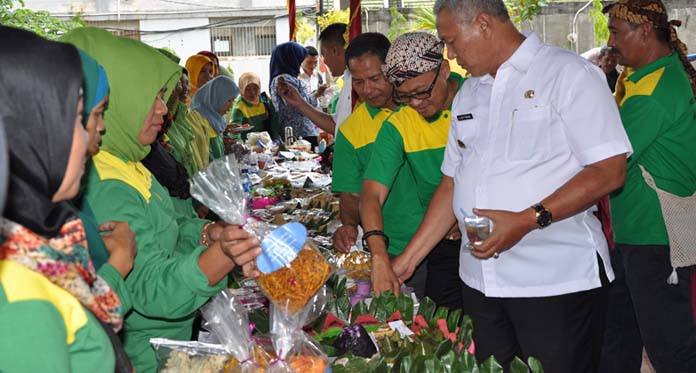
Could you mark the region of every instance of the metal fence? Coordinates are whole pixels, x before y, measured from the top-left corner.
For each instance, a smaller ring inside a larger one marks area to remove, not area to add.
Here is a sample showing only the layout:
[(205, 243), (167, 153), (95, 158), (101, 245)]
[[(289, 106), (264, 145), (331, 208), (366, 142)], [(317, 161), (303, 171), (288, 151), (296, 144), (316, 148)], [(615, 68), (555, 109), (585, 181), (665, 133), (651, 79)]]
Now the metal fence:
[(268, 20), (253, 22), (242, 19), (229, 19), (229, 23), (222, 19), (211, 19), (211, 23), (217, 23), (222, 21), (224, 25), (214, 27), (210, 29), (211, 39), (211, 43), (214, 53), (221, 57), (265, 56), (270, 56), (272, 50), (276, 43), (276, 32), (274, 20)]

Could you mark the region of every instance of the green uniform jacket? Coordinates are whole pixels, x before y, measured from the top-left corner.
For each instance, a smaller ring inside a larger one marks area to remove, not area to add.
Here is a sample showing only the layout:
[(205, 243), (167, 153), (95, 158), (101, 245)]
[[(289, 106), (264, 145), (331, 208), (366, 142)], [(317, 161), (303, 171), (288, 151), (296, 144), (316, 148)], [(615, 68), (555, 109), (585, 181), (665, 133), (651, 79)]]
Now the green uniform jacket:
[(84, 308), (74, 296), (51, 282), (42, 275), (12, 261), (0, 260), (0, 372), (7, 373), (42, 372), (71, 373), (114, 372), (115, 359), (111, 343), (100, 323), (89, 311)]
[[(364, 174), (375, 148), (379, 148), (381, 144), (375, 141), (383, 123), (391, 113), (391, 110), (374, 108), (363, 102), (353, 112), (340, 127), (336, 137), (334, 155), (334, 169), (332, 187), (333, 192), (346, 192), (360, 194), (364, 179)], [(384, 231), (389, 238), (388, 253), (394, 255), (401, 254), (417, 229), (426, 210), (420, 203), (414, 186), (415, 182), (411, 168), (403, 163), (398, 171), (382, 209)]]
[(149, 338), (160, 337), (187, 341), (191, 336), (194, 313), (212, 296), (221, 291), (225, 284), (225, 280), (213, 287), (208, 286), (208, 280), (198, 267), (198, 257), (205, 247), (198, 245), (202, 228), (206, 221), (177, 213), (166, 191), (153, 177), (151, 186), (146, 190), (139, 190), (123, 181), (112, 178), (114, 172), (120, 172), (119, 168), (111, 168), (112, 163), (123, 161), (103, 151), (94, 157), (94, 166), (90, 175), (87, 197), (99, 221), (126, 221), (135, 233), (138, 249), (133, 269), (125, 282), (131, 297), (133, 311), (125, 319), (125, 334), (124, 347), (134, 366), (138, 372), (153, 372), (156, 368), (155, 354), (149, 343)]
[(624, 80), (625, 95), (620, 104), (620, 114), (624, 127), (633, 147), (633, 153), (628, 160), (626, 180), (623, 188), (612, 194), (610, 202), (615, 241), (622, 244), (641, 245), (668, 245), (669, 241), (657, 194), (644, 181), (639, 165), (643, 165), (653, 177), (658, 188), (682, 197), (692, 195), (696, 189), (696, 101), (687, 76), (677, 54), (661, 58), (635, 71)]
[[(232, 112), (231, 122), (239, 124), (248, 124), (253, 128), (249, 131), (256, 132), (268, 131), (273, 140), (279, 139), (281, 135), (281, 131), (273, 105), (264, 92), (259, 98), (259, 103), (254, 105), (250, 103), (240, 95), (235, 101)], [(242, 139), (246, 140), (248, 133), (242, 133)]]
[[(415, 110), (409, 106), (402, 105), (395, 110), (383, 124), (377, 136), (376, 143), (380, 145), (375, 147), (364, 177), (382, 184), (391, 188), (401, 168), (404, 164), (411, 168), (415, 181), (414, 187), (421, 205), (426, 209), (442, 177), (441, 167), (451, 121), (451, 109), (443, 110), (432, 118), (425, 119)], [(449, 80), (457, 81), (460, 88), (465, 79), (455, 73), (451, 73)]]
[(166, 103), (169, 94), (177, 83), (181, 74), (181, 67), (156, 50), (138, 41), (114, 36), (107, 31), (83, 26), (68, 33), (60, 39), (83, 49), (101, 63), (109, 78), (111, 89), (109, 107), (104, 116), (105, 129), (100, 152), (92, 158), (93, 163), (88, 179), (86, 196), (99, 223), (107, 221), (126, 221), (135, 233), (138, 249), (133, 268), (125, 282), (132, 304), (132, 309), (125, 319), (124, 347), (137, 373), (155, 372), (157, 364), (154, 351), (149, 344), (150, 337), (160, 337), (184, 340), (190, 338), (194, 312), (225, 285), (224, 280), (212, 288), (198, 266), (198, 257), (205, 248), (198, 245), (203, 221), (176, 213), (167, 192), (140, 162), (150, 152), (150, 146), (140, 144), (139, 134), (149, 117), (150, 110), (162, 90), (166, 89), (162, 98)]

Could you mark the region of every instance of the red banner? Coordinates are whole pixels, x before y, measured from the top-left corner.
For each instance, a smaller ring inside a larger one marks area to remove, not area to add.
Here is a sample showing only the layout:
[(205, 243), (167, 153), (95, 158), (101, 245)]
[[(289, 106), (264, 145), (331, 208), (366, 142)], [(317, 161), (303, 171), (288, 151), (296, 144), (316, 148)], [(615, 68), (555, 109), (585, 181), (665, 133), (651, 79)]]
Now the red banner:
[(289, 41), (296, 41), (296, 7), (295, 0), (287, 0), (288, 17), (289, 25)]
[(349, 40), (352, 40), (356, 37), (362, 33), (361, 10), (361, 0), (350, 0), (350, 5), (349, 20), (350, 18), (349, 27)]

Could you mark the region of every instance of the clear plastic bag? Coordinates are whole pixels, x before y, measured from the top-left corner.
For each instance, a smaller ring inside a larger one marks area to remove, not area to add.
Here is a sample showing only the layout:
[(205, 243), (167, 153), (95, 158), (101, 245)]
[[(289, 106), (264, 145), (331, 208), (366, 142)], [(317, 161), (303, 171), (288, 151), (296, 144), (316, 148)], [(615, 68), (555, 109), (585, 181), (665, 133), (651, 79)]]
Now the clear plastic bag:
[(206, 373), (230, 372), (229, 367), (236, 363), (236, 359), (232, 358), (223, 346), (193, 341), (179, 341), (160, 338), (152, 338), (149, 343), (155, 348), (158, 365), (158, 372), (163, 373), (188, 373), (193, 372)]
[(303, 326), (313, 322), (324, 312), (328, 302), (331, 297), (331, 291), (324, 285), (310, 300), (304, 308), (296, 313), (289, 313), (284, 309), (276, 304), (271, 304), (271, 338), (278, 358), (269, 365), (267, 372), (272, 373), (323, 373), (329, 365), (328, 356), (323, 352), (317, 343), (302, 330)]
[(238, 364), (228, 367), (230, 372), (250, 373), (263, 372), (270, 360), (270, 356), (257, 356), (262, 349), (257, 348), (252, 341), (247, 310), (245, 306), (228, 288), (220, 293), (201, 309), (203, 316), (206, 321), (205, 325), (219, 340), (227, 352), (237, 359)]
[(233, 155), (228, 155), (210, 163), (206, 169), (192, 176), (191, 185), (191, 195), (196, 199), (211, 209), (227, 223), (238, 225), (243, 225), (246, 221), (246, 197), (242, 185), (243, 179), (240, 164)]
[(289, 223), (279, 227), (264, 238), (261, 243), (262, 253), (257, 259), (257, 267), (262, 274), (256, 279), (257, 283), (266, 296), (277, 306), (285, 312), (294, 314), (303, 309), (328, 279), (333, 269), (320, 252), (308, 241), (306, 228), (300, 223)]
[(230, 155), (210, 163), (209, 167), (194, 176), (192, 180), (191, 194), (224, 219), (227, 223), (239, 225), (245, 224), (244, 228), (258, 237), (261, 241), (262, 252), (255, 261), (261, 275), (257, 280), (258, 285), (269, 299), (283, 308), (286, 312), (295, 313), (302, 309), (308, 301), (325, 283), (332, 271), (332, 267), (307, 239), (307, 229), (300, 223), (291, 223), (276, 227), (263, 222), (246, 220), (246, 200), (242, 185), (242, 174), (239, 163)]

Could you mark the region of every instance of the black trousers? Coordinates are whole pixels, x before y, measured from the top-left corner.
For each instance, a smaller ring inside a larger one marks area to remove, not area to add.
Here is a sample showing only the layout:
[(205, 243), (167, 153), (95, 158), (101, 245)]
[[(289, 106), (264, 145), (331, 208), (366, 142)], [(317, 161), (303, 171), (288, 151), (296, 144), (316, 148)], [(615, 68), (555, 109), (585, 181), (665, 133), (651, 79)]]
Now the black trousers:
[(642, 246), (617, 244), (611, 255), (612, 264), (616, 277), (609, 289), (609, 305), (607, 317), (607, 324), (599, 371), (609, 373), (639, 373), (642, 361), (642, 350), (644, 346), (653, 366), (658, 373), (696, 372), (696, 325), (693, 315), (691, 299), (691, 275), (693, 267), (677, 269), (679, 284), (670, 286), (666, 281), (672, 271), (668, 246)]
[(459, 276), (459, 256), (461, 240), (441, 240), (429, 254), (427, 258), (427, 277), (425, 289), (425, 295), (431, 298), (437, 306), (443, 306), (452, 309), (461, 309), (465, 306), (462, 297), (462, 282)]
[(529, 298), (499, 298), (487, 297), (480, 292), (464, 284), (463, 297), (466, 309), (473, 321), (473, 334), (476, 358), (480, 363), (493, 355), (508, 373), (511, 361), (517, 356), (526, 362), (530, 356), (540, 359), (545, 373), (583, 373), (596, 372), (601, 348), (606, 311), (607, 287), (608, 282), (602, 266), (600, 272), (604, 286), (596, 289), (557, 296)]

